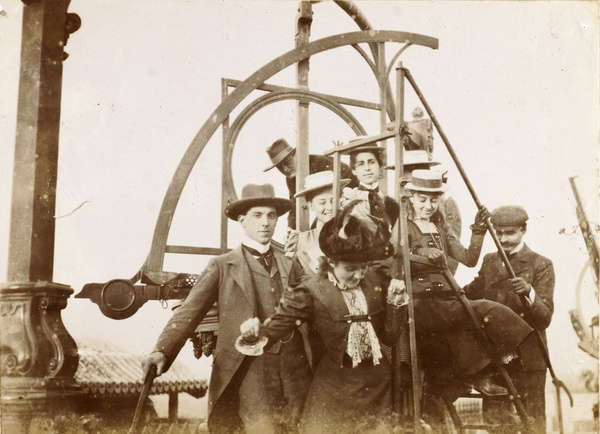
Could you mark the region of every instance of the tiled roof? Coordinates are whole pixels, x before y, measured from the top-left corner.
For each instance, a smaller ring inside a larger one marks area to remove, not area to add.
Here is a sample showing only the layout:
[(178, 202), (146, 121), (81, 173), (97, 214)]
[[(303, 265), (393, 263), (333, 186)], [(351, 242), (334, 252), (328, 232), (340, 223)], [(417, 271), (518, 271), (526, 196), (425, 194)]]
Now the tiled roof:
[[(84, 338), (77, 340), (80, 358), (79, 364), (75, 377), (78, 384), (83, 388), (84, 392), (96, 395), (133, 395), (138, 396), (141, 392), (143, 384), (141, 364), (145, 355), (128, 352), (105, 340), (96, 338)], [(175, 361), (166, 373), (155, 379), (150, 394), (167, 394), (172, 392), (187, 393), (197, 398), (204, 396), (207, 390), (207, 380), (199, 377), (180, 362)]]

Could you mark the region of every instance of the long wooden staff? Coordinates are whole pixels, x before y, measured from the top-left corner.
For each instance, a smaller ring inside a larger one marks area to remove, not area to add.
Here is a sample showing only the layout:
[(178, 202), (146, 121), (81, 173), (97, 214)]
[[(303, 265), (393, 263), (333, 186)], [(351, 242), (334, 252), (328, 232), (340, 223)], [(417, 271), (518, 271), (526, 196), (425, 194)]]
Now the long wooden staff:
[[(431, 119), (447, 149), (467, 187), (478, 209), (481, 210), (482, 204), (479, 199), (447, 137), (443, 131), (438, 121), (411, 74), (408, 69), (402, 68), (406, 78), (412, 86)], [(560, 389), (563, 388), (568, 395), (571, 407), (573, 406), (573, 398), (569, 390), (563, 382), (557, 378), (552, 366), (547, 348), (539, 330), (534, 327), (534, 331), (539, 348), (550, 373), (557, 395), (559, 426), (560, 424), (560, 433), (563, 434), (564, 430), (562, 422), (562, 412), (560, 394)], [(497, 248), (499, 254), (511, 278), (517, 277), (502, 247), (499, 240), (492, 227), (491, 223), (488, 218), (485, 223)], [(520, 300), (526, 313), (533, 320), (531, 308), (531, 301), (524, 295), (519, 295)]]

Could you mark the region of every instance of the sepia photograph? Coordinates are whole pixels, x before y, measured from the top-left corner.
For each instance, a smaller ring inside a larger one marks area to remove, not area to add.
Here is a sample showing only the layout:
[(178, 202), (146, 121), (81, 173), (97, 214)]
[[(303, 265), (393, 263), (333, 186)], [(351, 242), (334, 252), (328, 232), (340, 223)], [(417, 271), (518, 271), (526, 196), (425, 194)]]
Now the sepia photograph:
[(0, 431), (8, 433), (560, 433), (598, 433), (599, 199), (599, 7), (597, 1), (309, 0), (0, 0)]

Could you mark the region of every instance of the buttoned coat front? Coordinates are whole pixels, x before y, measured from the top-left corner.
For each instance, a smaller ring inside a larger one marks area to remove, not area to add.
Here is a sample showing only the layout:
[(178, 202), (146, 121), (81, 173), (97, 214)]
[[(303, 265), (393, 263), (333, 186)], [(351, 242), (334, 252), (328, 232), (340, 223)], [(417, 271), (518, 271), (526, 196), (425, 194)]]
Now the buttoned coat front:
[[(533, 328), (539, 331), (546, 343), (546, 334), (545, 330), (550, 324), (554, 308), (553, 297), (555, 282), (555, 274), (551, 260), (532, 251), (528, 246), (524, 245), (522, 249), (511, 258), (510, 263), (516, 276), (522, 278), (531, 285), (535, 293), (530, 309), (525, 309), (519, 297), (512, 288), (509, 280), (510, 276), (497, 252), (485, 255), (479, 274), (472, 282), (464, 287), (465, 293), (469, 299), (485, 299), (495, 301), (510, 308), (521, 317)], [(534, 352), (528, 359), (526, 370), (545, 370), (546, 364), (540, 352)]]
[(530, 310), (531, 316), (527, 313), (521, 302), (519, 297), (514, 291), (509, 281), (509, 275), (497, 252), (485, 255), (481, 269), (477, 277), (464, 288), (468, 299), (485, 299), (495, 301), (509, 307), (523, 318), (529, 325), (538, 330), (545, 336), (545, 330), (550, 324), (554, 308), (553, 301), (553, 296), (555, 281), (554, 269), (551, 260), (532, 251), (528, 246), (524, 245), (522, 249), (511, 258), (510, 262), (516, 276), (522, 278), (534, 288), (535, 296)]
[[(212, 259), (182, 305), (177, 309), (160, 336), (154, 350), (162, 352), (166, 355), (167, 367), (171, 364), (188, 338), (192, 336), (194, 331), (214, 304), (218, 301), (218, 319), (219, 333), (213, 357), (213, 363), (209, 389), (209, 398), (208, 407), (209, 415), (241, 364), (245, 356), (238, 352), (234, 346), (236, 338), (240, 335), (240, 325), (244, 320), (257, 316), (257, 301), (254, 288), (253, 273), (263, 273), (268, 277), (267, 271), (258, 267), (251, 268), (240, 245), (230, 252)], [(299, 280), (304, 274), (298, 264), (293, 262), (275, 249), (273, 253), (276, 260), (284, 290), (289, 283)], [(310, 351), (306, 349), (310, 359)], [(262, 321), (267, 319), (258, 317)]]

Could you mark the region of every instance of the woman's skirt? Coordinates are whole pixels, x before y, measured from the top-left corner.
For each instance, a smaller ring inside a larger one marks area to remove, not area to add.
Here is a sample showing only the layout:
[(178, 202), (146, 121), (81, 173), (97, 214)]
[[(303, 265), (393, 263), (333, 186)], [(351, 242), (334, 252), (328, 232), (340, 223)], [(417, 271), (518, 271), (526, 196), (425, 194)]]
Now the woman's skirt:
[(300, 432), (311, 433), (353, 433), (374, 431), (383, 432), (390, 427), (389, 419), (392, 411), (391, 386), (391, 368), (387, 359), (383, 356), (378, 365), (374, 365), (372, 360), (365, 360), (353, 369), (351, 358), (345, 354), (342, 367), (326, 354), (316, 369), (300, 423)]

